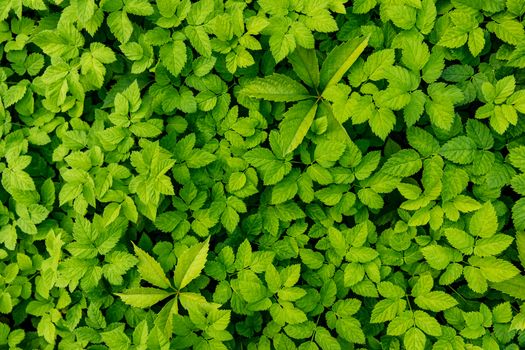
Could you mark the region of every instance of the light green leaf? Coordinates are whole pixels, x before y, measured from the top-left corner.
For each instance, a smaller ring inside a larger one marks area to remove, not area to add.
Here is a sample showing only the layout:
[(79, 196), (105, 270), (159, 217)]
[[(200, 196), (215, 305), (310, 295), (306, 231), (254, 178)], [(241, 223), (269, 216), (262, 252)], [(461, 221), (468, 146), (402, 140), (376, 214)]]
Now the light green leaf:
[(469, 223), (469, 232), (473, 235), (479, 236), (483, 238), (487, 238), (493, 236), (497, 232), (498, 224), (498, 220), (495, 209), (491, 202), (485, 202), (480, 209), (475, 212), (472, 216)]
[(453, 228), (445, 228), (445, 235), (447, 239), (451, 246), (459, 250), (465, 254), (471, 254), (474, 244), (474, 237), (473, 237), (464, 231), (459, 229)]
[(133, 288), (125, 290), (123, 293), (117, 293), (116, 295), (120, 297), (123, 302), (134, 307), (141, 308), (147, 308), (174, 294), (164, 290), (153, 288), (148, 288), (140, 287), (138, 288)]
[(378, 302), (374, 307), (372, 311), (371, 316), (370, 323), (383, 323), (394, 319), (400, 309), (401, 303), (404, 300), (394, 299), (386, 299)]
[(388, 324), (387, 331), (387, 335), (398, 336), (405, 334), (408, 329), (414, 325), (414, 318), (412, 312), (407, 311), (395, 318)]
[(392, 155), (386, 162), (383, 166), (382, 170), (389, 174), (393, 176), (402, 177), (406, 177), (411, 176), (418, 172), (422, 168), (422, 163), (420, 155), (415, 151), (410, 149), (406, 149), (398, 152)]
[(421, 295), (415, 298), (414, 301), (417, 305), (423, 309), (432, 311), (437, 312), (446, 310), (451, 308), (458, 304), (456, 300), (450, 295), (444, 292), (440, 291), (433, 291), (426, 294)]
[(371, 128), (373, 133), (383, 140), (387, 139), (386, 138), (393, 129), (396, 122), (396, 118), (395, 114), (391, 110), (387, 108), (381, 107), (373, 113), (369, 121), (369, 124)]
[(442, 332), (440, 325), (436, 319), (425, 312), (418, 310), (414, 312), (414, 318), (416, 327), (424, 332), (429, 335), (437, 337), (441, 336)]
[(185, 65), (187, 60), (186, 50), (186, 46), (183, 41), (177, 40), (164, 45), (160, 48), (159, 55), (161, 62), (165, 65), (169, 72), (175, 76), (178, 76), (181, 72)]
[(360, 322), (354, 318), (350, 317), (348, 318), (341, 318), (336, 321), (336, 329), (338, 334), (344, 339), (352, 343), (361, 344), (365, 344), (365, 335), (362, 329)]
[(466, 32), (462, 28), (451, 26), (445, 30), (438, 43), (437, 44), (448, 48), (456, 48), (460, 47), (466, 43), (468, 36)]
[(424, 333), (416, 327), (411, 327), (405, 334), (403, 338), (403, 343), (406, 349), (417, 350), (423, 350), (425, 349), (426, 337)]
[(130, 38), (133, 31), (133, 27), (131, 22), (128, 17), (126, 11), (116, 11), (109, 14), (107, 18), (107, 22), (110, 30), (120, 43), (124, 44), (129, 41)]
[(284, 114), (284, 118), (279, 127), (284, 146), (285, 154), (288, 154), (294, 151), (302, 142), (311, 127), (317, 111), (317, 103), (313, 101), (303, 101), (305, 102), (300, 102), (292, 107)]
[(422, 248), (421, 247), (421, 251), (426, 260), (431, 267), (438, 270), (442, 270), (446, 268), (452, 259), (452, 251), (448, 248), (433, 244), (434, 245), (429, 245)]
[(315, 88), (319, 87), (320, 77), (317, 56), (314, 49), (305, 49), (299, 46), (288, 58), (293, 68), (294, 72), (298, 75), (301, 80), (311, 87)]
[(496, 258), (491, 256), (482, 258), (480, 257), (474, 256), (468, 259), (471, 265), (479, 268), (482, 274), (488, 281), (493, 282), (503, 282), (510, 279), (515, 276), (519, 274), (520, 272), (512, 263), (505, 260)]
[(474, 29), (470, 34), (469, 32), (468, 42), (468, 46), (470, 51), (473, 56), (478, 56), (481, 52), (485, 45), (484, 31), (479, 27)]
[(303, 100), (311, 97), (305, 87), (288, 76), (281, 74), (275, 73), (271, 75), (263, 78), (257, 78), (253, 79), (247, 83), (241, 88), (240, 93), (249, 97), (278, 102), (290, 102)]
[(171, 284), (160, 264), (152, 257), (140, 248), (133, 244), (135, 253), (139, 260), (137, 265), (141, 278), (155, 286), (166, 289), (166, 288), (170, 288)]
[(174, 284), (177, 288), (181, 289), (188, 285), (192, 280), (199, 276), (206, 262), (209, 246), (209, 237), (206, 241), (197, 244), (185, 250), (178, 259), (174, 275)]
[(440, 154), (449, 160), (455, 163), (460, 164), (467, 164), (472, 163), (474, 157), (474, 153), (476, 149), (476, 145), (473, 140), (466, 136), (457, 136), (449, 141), (443, 145), (441, 149)]
[(521, 263), (522, 267), (525, 267), (525, 231), (521, 231), (516, 233), (516, 245), (518, 252), (519, 259)]
[(510, 236), (502, 234), (496, 234), (488, 238), (483, 238), (477, 241), (474, 249), (474, 254), (481, 257), (488, 256), (498, 255), (510, 246), (514, 239)]
[(338, 46), (331, 51), (322, 65), (320, 73), (320, 89), (323, 91), (330, 86), (339, 83), (344, 75), (365, 49), (368, 44), (369, 37), (361, 38), (356, 38)]

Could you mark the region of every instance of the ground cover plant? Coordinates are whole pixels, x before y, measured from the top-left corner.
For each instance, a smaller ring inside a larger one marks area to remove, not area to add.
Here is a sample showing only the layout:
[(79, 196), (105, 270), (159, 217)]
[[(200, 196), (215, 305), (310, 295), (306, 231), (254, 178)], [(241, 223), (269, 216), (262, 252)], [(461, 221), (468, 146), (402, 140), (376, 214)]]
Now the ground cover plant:
[(525, 42), (525, 0), (155, 0), (0, 0), (0, 349), (216, 349), (337, 350), (356, 349), (517, 350), (525, 348)]

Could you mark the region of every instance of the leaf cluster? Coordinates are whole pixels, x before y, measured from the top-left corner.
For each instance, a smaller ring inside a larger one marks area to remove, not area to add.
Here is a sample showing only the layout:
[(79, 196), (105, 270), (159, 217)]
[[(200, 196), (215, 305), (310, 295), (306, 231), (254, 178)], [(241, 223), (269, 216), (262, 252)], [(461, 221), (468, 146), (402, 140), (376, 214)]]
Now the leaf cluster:
[(0, 0), (0, 349), (137, 350), (197, 349), (300, 350), (395, 349), (519, 350), (525, 346), (525, 0)]

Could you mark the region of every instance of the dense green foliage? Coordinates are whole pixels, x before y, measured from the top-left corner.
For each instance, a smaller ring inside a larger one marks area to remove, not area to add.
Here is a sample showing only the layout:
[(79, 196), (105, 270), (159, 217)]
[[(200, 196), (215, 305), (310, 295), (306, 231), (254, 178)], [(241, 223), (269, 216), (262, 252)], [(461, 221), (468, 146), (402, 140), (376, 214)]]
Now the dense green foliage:
[(525, 78), (525, 0), (82, 0), (0, 0), (0, 349), (152, 349), (347, 350), (354, 349), (517, 350), (525, 348)]

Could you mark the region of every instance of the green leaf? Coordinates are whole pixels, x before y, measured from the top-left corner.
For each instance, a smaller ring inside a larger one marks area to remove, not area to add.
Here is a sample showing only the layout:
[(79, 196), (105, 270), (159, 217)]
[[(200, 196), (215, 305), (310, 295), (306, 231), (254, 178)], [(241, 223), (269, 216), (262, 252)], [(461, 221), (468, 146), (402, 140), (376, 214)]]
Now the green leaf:
[(398, 336), (405, 334), (409, 328), (411, 328), (414, 324), (414, 318), (411, 312), (405, 312), (392, 320), (388, 325), (387, 330), (387, 335)]
[(451, 246), (459, 250), (465, 254), (471, 254), (473, 249), (474, 243), (474, 237), (473, 237), (464, 231), (454, 228), (445, 228), (445, 235), (447, 239)]
[(292, 107), (284, 114), (284, 118), (279, 127), (285, 152), (283, 153), (288, 154), (294, 151), (302, 142), (309, 130), (314, 120), (317, 110), (317, 102), (303, 101), (305, 102), (300, 102)]
[(320, 76), (318, 62), (315, 50), (311, 49), (305, 49), (299, 46), (293, 53), (289, 55), (288, 59), (292, 65), (294, 71), (304, 83), (311, 87), (316, 88), (319, 86), (320, 80)]
[(128, 17), (126, 11), (117, 11), (109, 14), (107, 20), (108, 25), (110, 30), (120, 43), (124, 44), (129, 41), (130, 38), (133, 31), (133, 27), (131, 22)]
[(208, 35), (205, 30), (203, 26), (186, 26), (185, 29), (185, 33), (191, 44), (196, 50), (199, 53), (204, 57), (210, 57), (212, 53), (212, 46)]
[(525, 230), (525, 198), (520, 198), (514, 205), (512, 209), (512, 217), (514, 224), (515, 228), (520, 231)]
[(370, 322), (373, 323), (382, 323), (388, 321), (393, 320), (399, 312), (402, 300), (394, 299), (386, 299), (378, 302), (374, 307), (372, 311)]
[(473, 140), (466, 136), (458, 136), (445, 143), (440, 150), (440, 154), (449, 160), (455, 163), (460, 164), (471, 164), (474, 158), (474, 153), (476, 149), (476, 145)]
[(485, 202), (480, 209), (477, 210), (472, 216), (469, 223), (469, 232), (473, 235), (479, 236), (483, 238), (488, 238), (492, 236), (497, 232), (498, 226), (498, 220), (495, 209), (491, 202)]
[(414, 311), (414, 319), (416, 327), (418, 328), (428, 335), (438, 337), (442, 335), (442, 331), (440, 325), (436, 319), (425, 312), (418, 310)]
[(162, 62), (171, 74), (175, 76), (179, 75), (184, 67), (187, 61), (186, 46), (183, 41), (176, 40), (162, 46), (159, 53), (159, 56)]
[(518, 275), (502, 282), (491, 283), (490, 286), (495, 289), (511, 296), (520, 300), (525, 300), (525, 276)]
[(176, 267), (174, 274), (174, 285), (179, 289), (181, 289), (188, 285), (193, 280), (199, 276), (206, 262), (209, 246), (209, 238), (204, 241), (204, 242), (194, 245), (183, 252), (179, 258)]
[(497, 255), (501, 253), (510, 246), (514, 239), (510, 236), (502, 234), (496, 234), (488, 238), (484, 238), (477, 241), (474, 249), (474, 254), (481, 257), (488, 256)]
[(422, 162), (420, 157), (418, 153), (414, 150), (406, 149), (407, 150), (402, 150), (392, 155), (386, 162), (383, 166), (382, 170), (391, 175), (401, 177), (405, 177), (412, 176), (420, 170), (422, 166)]
[(352, 11), (353, 13), (358, 14), (363, 14), (367, 13), (377, 5), (377, 1), (375, 0), (357, 0), (353, 2)]
[(254, 98), (263, 99), (270, 101), (281, 102), (290, 102), (303, 100), (311, 97), (305, 87), (288, 76), (281, 74), (275, 73), (264, 78), (256, 78), (247, 83), (241, 88), (240, 93), (246, 96)]
[(329, 331), (322, 327), (318, 326), (315, 331), (315, 340), (322, 350), (341, 350), (341, 346), (337, 340), (333, 337), (331, 336)]
[(424, 350), (425, 348), (426, 341), (426, 337), (424, 333), (416, 327), (411, 327), (405, 334), (403, 338), (403, 343), (406, 349), (420, 350)]
[(248, 161), (252, 165), (257, 168), (262, 175), (262, 178), (265, 185), (272, 185), (278, 183), (291, 169), (290, 163), (285, 162), (277, 159), (269, 149), (257, 148), (244, 153), (244, 159)]
[(438, 270), (442, 270), (446, 268), (452, 259), (452, 252), (447, 248), (437, 245), (429, 245), (420, 249), (426, 260), (431, 267)]
[(467, 42), (468, 36), (466, 31), (459, 27), (451, 26), (445, 30), (438, 43), (440, 45), (449, 48), (457, 48), (462, 46)]
[(513, 45), (517, 45), (522, 42), (525, 37), (525, 31), (522, 24), (510, 15), (506, 14), (500, 16), (496, 16), (494, 21), (487, 23), (486, 27), (489, 31), (494, 33), (498, 38), (507, 43)]
[(491, 256), (489, 257), (478, 257), (474, 256), (468, 259), (471, 265), (479, 268), (482, 274), (488, 281), (493, 282), (503, 282), (510, 279), (515, 276), (519, 274), (520, 272), (513, 264), (505, 260), (496, 258)]
[(395, 51), (392, 49), (387, 49), (383, 50), (377, 51), (368, 56), (366, 62), (363, 67), (364, 74), (371, 80), (375, 81), (387, 78), (386, 77), (386, 69), (390, 67), (394, 64), (395, 60)]
[(485, 278), (481, 272), (480, 269), (469, 266), (465, 266), (463, 272), (465, 278), (468, 284), (469, 288), (476, 292), (481, 294), (487, 291), (488, 286), (487, 282)]
[(152, 257), (140, 248), (133, 244), (135, 253), (139, 260), (137, 265), (141, 278), (155, 286), (165, 289), (170, 287), (171, 283), (166, 276), (164, 271), (159, 263)]
[(437, 312), (446, 310), (452, 308), (459, 303), (450, 295), (440, 291), (433, 291), (426, 294), (421, 295), (415, 298), (414, 301), (417, 305), (423, 309), (432, 311)]
[(381, 107), (377, 110), (372, 116), (369, 121), (369, 124), (371, 128), (373, 133), (383, 140), (388, 136), (393, 129), (396, 122), (396, 117), (394, 113), (390, 109)]
[(127, 335), (124, 332), (124, 326), (122, 326), (115, 328), (110, 331), (102, 332), (101, 336), (104, 342), (110, 349), (121, 350), (129, 349), (131, 342)]
[(314, 160), (322, 166), (326, 168), (332, 167), (336, 161), (340, 159), (344, 152), (346, 148), (344, 143), (341, 143), (327, 140), (323, 140), (317, 144), (314, 153)]
[(123, 293), (117, 293), (115, 294), (121, 298), (123, 302), (134, 307), (141, 308), (147, 308), (159, 302), (174, 294), (167, 291), (154, 288), (148, 288), (140, 287), (138, 288), (133, 288), (125, 290)]
[(124, 8), (126, 12), (136, 15), (143, 16), (149, 16), (153, 14), (154, 10), (152, 6), (149, 2), (148, 0), (124, 0)]
[(522, 267), (525, 267), (525, 232), (521, 231), (516, 233), (516, 245), (518, 252), (519, 259), (521, 263)]
[(351, 317), (349, 318), (344, 318), (336, 320), (336, 328), (337, 332), (341, 337), (349, 342), (359, 344), (365, 344), (365, 336), (360, 323), (357, 319)]
[(327, 88), (340, 82), (342, 78), (355, 61), (356, 61), (368, 45), (369, 36), (364, 38), (356, 38), (338, 46), (331, 51), (322, 65), (320, 72), (320, 87), (322, 91), (326, 90)]
[(478, 56), (481, 52), (483, 49), (485, 45), (485, 40), (484, 33), (482, 29), (478, 27), (474, 29), (470, 34), (469, 32), (468, 43), (468, 47), (470, 51), (473, 56)]

